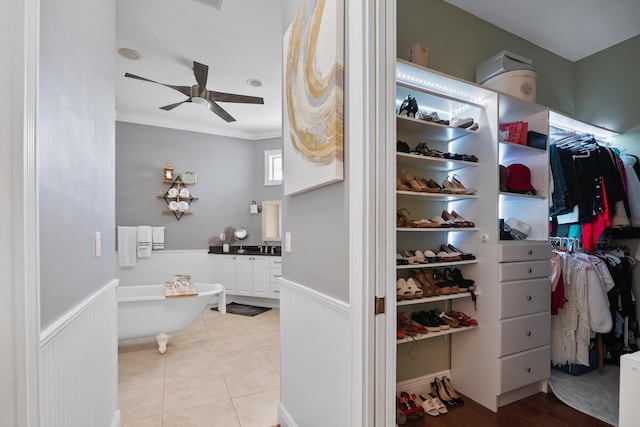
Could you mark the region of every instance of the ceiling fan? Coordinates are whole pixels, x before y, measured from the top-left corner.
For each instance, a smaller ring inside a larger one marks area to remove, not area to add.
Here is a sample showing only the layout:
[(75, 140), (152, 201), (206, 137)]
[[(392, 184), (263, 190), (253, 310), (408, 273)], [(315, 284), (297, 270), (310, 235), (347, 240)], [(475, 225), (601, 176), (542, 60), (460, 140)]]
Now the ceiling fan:
[(126, 77), (159, 84), (168, 87), (177, 91), (188, 97), (186, 100), (176, 103), (163, 106), (158, 108), (169, 111), (186, 102), (191, 102), (202, 105), (207, 105), (210, 110), (227, 122), (232, 122), (236, 120), (216, 102), (226, 102), (256, 104), (264, 104), (263, 98), (250, 96), (211, 91), (206, 88), (209, 66), (193, 61), (193, 71), (197, 84), (192, 86), (183, 86), (171, 85), (158, 82), (128, 73), (124, 73)]

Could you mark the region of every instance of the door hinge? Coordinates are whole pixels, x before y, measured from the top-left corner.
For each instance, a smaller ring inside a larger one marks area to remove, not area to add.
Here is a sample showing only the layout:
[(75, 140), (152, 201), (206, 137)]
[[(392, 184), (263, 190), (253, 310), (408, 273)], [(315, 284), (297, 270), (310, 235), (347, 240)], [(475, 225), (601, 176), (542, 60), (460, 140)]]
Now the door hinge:
[(375, 297), (375, 315), (385, 314), (385, 297)]

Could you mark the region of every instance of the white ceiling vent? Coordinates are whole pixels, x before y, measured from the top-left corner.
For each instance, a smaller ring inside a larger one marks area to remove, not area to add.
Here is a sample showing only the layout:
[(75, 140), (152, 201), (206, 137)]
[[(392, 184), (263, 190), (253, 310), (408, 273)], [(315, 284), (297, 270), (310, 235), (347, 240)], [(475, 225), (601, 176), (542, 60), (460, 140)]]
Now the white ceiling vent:
[(194, 0), (194, 1), (208, 5), (218, 9), (221, 9), (222, 0)]

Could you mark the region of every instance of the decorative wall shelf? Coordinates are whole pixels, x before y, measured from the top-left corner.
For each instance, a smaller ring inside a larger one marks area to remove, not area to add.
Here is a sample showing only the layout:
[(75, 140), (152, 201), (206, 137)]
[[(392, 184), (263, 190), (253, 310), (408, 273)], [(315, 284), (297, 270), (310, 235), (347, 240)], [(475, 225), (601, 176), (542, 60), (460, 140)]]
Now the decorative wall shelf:
[[(168, 181), (172, 184), (165, 193), (158, 193), (156, 198), (161, 198), (167, 203), (168, 210), (163, 210), (162, 213), (167, 214), (173, 214), (179, 221), (184, 214), (193, 214), (189, 209), (190, 204), (199, 198), (193, 196), (187, 186), (192, 184), (184, 183), (180, 177), (177, 177), (174, 181)], [(163, 180), (166, 184), (168, 180)]]

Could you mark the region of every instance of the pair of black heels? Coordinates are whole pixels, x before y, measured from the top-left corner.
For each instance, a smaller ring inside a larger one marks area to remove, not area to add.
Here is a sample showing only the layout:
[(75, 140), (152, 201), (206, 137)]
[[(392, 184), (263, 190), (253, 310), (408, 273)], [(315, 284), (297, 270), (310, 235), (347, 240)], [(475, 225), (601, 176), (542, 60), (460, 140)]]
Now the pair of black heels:
[(432, 394), (438, 397), (441, 401), (450, 406), (454, 406), (463, 404), (464, 402), (462, 398), (455, 390), (448, 377), (445, 376), (441, 378), (436, 378), (431, 384), (431, 390)]
[(418, 111), (418, 105), (416, 99), (409, 94), (407, 98), (403, 101), (399, 110), (399, 115), (403, 116), (407, 116), (413, 118), (415, 118)]

